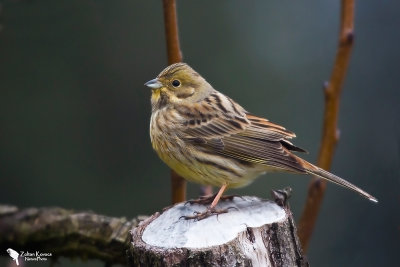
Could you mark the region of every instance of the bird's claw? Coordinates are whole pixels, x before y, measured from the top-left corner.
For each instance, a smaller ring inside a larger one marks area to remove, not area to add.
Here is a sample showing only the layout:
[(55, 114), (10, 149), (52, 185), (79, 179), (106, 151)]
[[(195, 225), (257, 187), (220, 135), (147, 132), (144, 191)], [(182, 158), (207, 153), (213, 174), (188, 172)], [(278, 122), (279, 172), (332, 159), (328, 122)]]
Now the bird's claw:
[(202, 196), (197, 199), (192, 200), (188, 200), (185, 204), (185, 205), (189, 204), (191, 205), (196, 204), (203, 205), (207, 205), (211, 204), (216, 195), (217, 194), (212, 194), (214, 195)]
[(196, 221), (199, 221), (207, 218), (213, 215), (217, 215), (218, 216), (219, 214), (228, 213), (228, 210), (236, 207), (230, 207), (226, 209), (224, 209), (208, 208), (206, 211), (202, 212), (195, 211), (193, 216), (181, 216), (180, 219), (183, 218), (186, 220), (188, 220), (192, 219)]
[[(201, 196), (201, 197), (197, 199), (191, 200), (186, 201), (185, 205), (189, 204), (191, 205), (195, 204), (204, 205), (210, 205), (213, 201), (215, 198), (217, 194), (212, 195), (206, 196)], [(220, 201), (225, 201), (229, 200), (229, 201), (233, 200), (234, 197), (240, 197), (242, 196), (234, 195), (229, 195), (227, 196), (221, 196)]]

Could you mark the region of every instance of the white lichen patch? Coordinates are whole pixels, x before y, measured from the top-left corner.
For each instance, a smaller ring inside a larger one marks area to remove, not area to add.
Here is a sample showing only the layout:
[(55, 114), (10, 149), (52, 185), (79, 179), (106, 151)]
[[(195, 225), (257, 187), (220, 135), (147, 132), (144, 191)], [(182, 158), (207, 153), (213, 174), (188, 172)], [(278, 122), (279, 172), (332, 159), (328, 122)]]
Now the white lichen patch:
[(196, 212), (202, 212), (206, 210), (205, 206), (194, 204), (187, 204), (181, 203), (165, 211), (157, 218), (148, 225), (143, 233), (142, 240), (149, 245), (166, 248), (202, 248), (224, 244), (234, 239), (248, 227), (258, 227), (275, 222), (280, 222), (286, 219), (286, 214), (283, 208), (273, 202), (266, 200), (262, 200), (256, 197), (246, 197), (236, 197), (231, 201), (222, 201), (218, 204), (217, 209), (224, 209), (229, 208), (228, 213), (218, 215), (214, 215), (200, 221), (190, 220), (186, 220), (181, 216), (190, 216)]

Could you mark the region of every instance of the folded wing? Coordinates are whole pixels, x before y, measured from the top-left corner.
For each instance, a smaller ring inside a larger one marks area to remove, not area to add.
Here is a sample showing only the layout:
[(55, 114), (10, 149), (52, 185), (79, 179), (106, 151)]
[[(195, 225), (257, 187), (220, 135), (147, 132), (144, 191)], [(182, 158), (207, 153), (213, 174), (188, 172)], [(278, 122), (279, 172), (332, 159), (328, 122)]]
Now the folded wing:
[(205, 153), (217, 154), (249, 163), (259, 164), (295, 172), (305, 173), (306, 172), (299, 161), (290, 151), (296, 151), (305, 152), (304, 150), (293, 145), (289, 140), (296, 136), (295, 134), (278, 125), (267, 120), (250, 114), (232, 100), (228, 100), (218, 102), (224, 104), (220, 109), (216, 110), (210, 107), (216, 106), (208, 102), (201, 103), (201, 112), (191, 114), (183, 124), (182, 131), (184, 134), (183, 139), (192, 144)]

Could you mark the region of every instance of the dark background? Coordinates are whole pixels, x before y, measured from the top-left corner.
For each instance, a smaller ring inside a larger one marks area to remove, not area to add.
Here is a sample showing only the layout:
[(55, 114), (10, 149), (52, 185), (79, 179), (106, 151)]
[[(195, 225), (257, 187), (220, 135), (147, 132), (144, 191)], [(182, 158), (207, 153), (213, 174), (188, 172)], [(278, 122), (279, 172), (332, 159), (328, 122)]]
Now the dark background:
[[(56, 206), (80, 210), (91, 210), (104, 215), (133, 217), (139, 214), (151, 214), (170, 204), (169, 171), (152, 150), (149, 138), (150, 92), (143, 84), (157, 75), (167, 65), (161, 1), (40, 0), (6, 1), (2, 2), (0, 41), (0, 202), (24, 207), (37, 206)], [(320, 142), (324, 99), (322, 85), (330, 76), (337, 45), (340, 1), (178, 1), (180, 36), (184, 59), (216, 88), (241, 103), (247, 110), (281, 124), (298, 134), (295, 143), (311, 152), (305, 158), (315, 163)], [(356, 2), (355, 44), (341, 99), (339, 125), (341, 133), (332, 168), (333, 172), (349, 180), (377, 197), (380, 204), (374, 204), (349, 191), (329, 184), (309, 250), (308, 257), (312, 266), (390, 266), (398, 263), (400, 214), (400, 115), (398, 82), (400, 55), (400, 2), (395, 0), (380, 1), (365, 0)], [(268, 197), (270, 190), (290, 186), (294, 189), (291, 205), (296, 218), (300, 218), (310, 178), (298, 175), (271, 174), (261, 177), (250, 186), (230, 192)], [(99, 261), (81, 262), (64, 259), (61, 266), (101, 266)], [(198, 185), (189, 184), (189, 198), (195, 198), (199, 191)], [(0, 264), (9, 260), (3, 250)]]

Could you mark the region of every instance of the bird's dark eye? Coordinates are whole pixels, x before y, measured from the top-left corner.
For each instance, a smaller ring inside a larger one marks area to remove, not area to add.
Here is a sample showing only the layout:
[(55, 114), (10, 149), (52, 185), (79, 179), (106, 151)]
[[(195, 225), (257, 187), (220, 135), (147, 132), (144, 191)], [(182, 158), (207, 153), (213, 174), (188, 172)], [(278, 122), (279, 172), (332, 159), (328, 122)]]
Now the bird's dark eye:
[(180, 84), (181, 84), (179, 80), (173, 80), (172, 83), (173, 86), (176, 87), (180, 86)]

